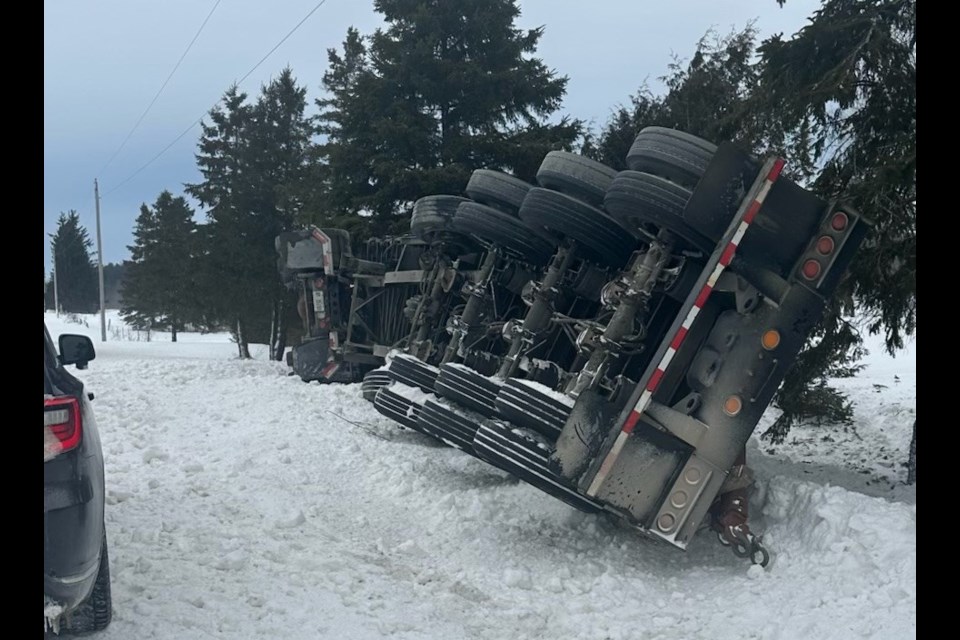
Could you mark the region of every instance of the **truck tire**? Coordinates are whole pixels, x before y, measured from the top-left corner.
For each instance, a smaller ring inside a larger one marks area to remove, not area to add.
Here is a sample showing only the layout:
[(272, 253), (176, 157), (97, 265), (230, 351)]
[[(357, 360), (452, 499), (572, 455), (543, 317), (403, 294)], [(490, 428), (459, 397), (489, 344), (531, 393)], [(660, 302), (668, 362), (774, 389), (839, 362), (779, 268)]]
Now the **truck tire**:
[(552, 396), (542, 392), (528, 382), (515, 379), (510, 379), (505, 382), (494, 402), (498, 412), (504, 419), (520, 427), (535, 431), (552, 443), (558, 438), (571, 411), (571, 406)]
[(565, 236), (581, 244), (584, 257), (600, 264), (619, 267), (626, 263), (637, 244), (634, 236), (618, 222), (600, 210), (566, 194), (544, 188), (532, 188), (520, 210), (520, 218), (532, 227), (546, 229), (551, 232)]
[(387, 375), (393, 380), (409, 386), (418, 388), (427, 393), (434, 393), (434, 384), (439, 373), (439, 369), (423, 362), (411, 355), (405, 354), (399, 354), (393, 358), (387, 366)]
[(496, 415), (495, 401), (500, 389), (500, 385), (492, 379), (484, 376), (463, 365), (448, 363), (441, 366), (439, 375), (434, 386), (435, 392), (440, 396), (486, 417), (492, 417)]
[(576, 492), (546, 467), (551, 448), (544, 442), (542, 437), (531, 431), (515, 427), (509, 423), (498, 420), (488, 420), (483, 422), (474, 437), (474, 449), (477, 455), (491, 464), (506, 470), (520, 479), (579, 510), (589, 513), (595, 513), (602, 509), (601, 505)]
[(473, 172), (465, 190), (466, 195), (471, 199), (477, 202), (497, 209), (515, 216), (528, 192), (533, 185), (508, 174), (502, 172), (485, 169), (478, 169)]
[(425, 402), (423, 408), (418, 417), (418, 429), (450, 446), (474, 455), (473, 446), (473, 437), (484, 418), (478, 414), (459, 407), (455, 407), (434, 398)]
[(367, 373), (364, 377), (361, 384), (361, 394), (363, 398), (369, 402), (374, 402), (375, 397), (380, 388), (388, 385), (393, 381), (389, 374), (383, 369), (376, 369)]
[(471, 200), (459, 196), (447, 195), (433, 195), (421, 198), (415, 202), (411, 216), (410, 229), (413, 235), (429, 242), (434, 241), (450, 231), (450, 222), (460, 204)]
[(450, 226), (455, 232), (476, 237), (489, 243), (493, 243), (522, 261), (537, 265), (544, 265), (551, 257), (556, 246), (517, 218), (491, 207), (468, 201), (460, 204)]
[(595, 206), (601, 205), (606, 191), (617, 171), (601, 163), (577, 154), (561, 151), (551, 151), (546, 155), (537, 172), (537, 181), (540, 186), (561, 192)]
[(638, 133), (626, 158), (626, 162), (630, 169), (664, 177), (680, 185), (693, 189), (702, 176), (717, 148), (714, 144), (693, 135), (676, 130), (662, 127), (646, 127)]
[(422, 408), (422, 404), (413, 401), (399, 393), (400, 387), (406, 386), (396, 382), (395, 385), (384, 386), (379, 389), (374, 399), (374, 408), (382, 415), (389, 418), (403, 427), (419, 431), (417, 420)]
[(628, 170), (618, 173), (605, 197), (605, 208), (613, 218), (637, 235), (641, 233), (640, 229), (648, 225), (666, 229), (676, 234), (697, 248), (709, 254), (714, 249), (715, 243), (685, 222), (683, 216), (684, 210), (691, 195), (691, 191), (662, 177), (637, 171)]

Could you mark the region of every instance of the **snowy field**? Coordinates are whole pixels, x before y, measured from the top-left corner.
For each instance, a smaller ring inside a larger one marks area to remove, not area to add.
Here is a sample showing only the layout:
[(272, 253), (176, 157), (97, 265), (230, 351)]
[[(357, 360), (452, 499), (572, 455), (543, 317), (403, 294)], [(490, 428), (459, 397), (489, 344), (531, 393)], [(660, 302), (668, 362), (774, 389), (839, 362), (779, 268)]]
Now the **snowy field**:
[[(916, 638), (916, 492), (903, 484), (911, 427), (916, 411), (916, 343), (892, 360), (875, 345), (860, 376), (839, 382), (856, 403), (856, 422), (846, 429), (796, 428), (780, 447), (753, 438), (747, 456), (759, 479), (751, 509), (774, 559), (765, 571), (739, 560), (704, 530), (685, 553), (643, 538), (603, 517), (585, 515), (492, 467), (411, 431), (402, 431), (360, 398), (359, 385), (304, 384), (258, 350), (254, 361), (240, 361), (228, 336), (183, 334), (175, 344), (163, 333), (141, 342), (112, 316), (107, 344), (100, 343), (99, 317), (85, 316), (80, 324), (45, 314), (50, 334), (86, 333), (94, 337), (99, 356), (80, 376), (92, 391), (106, 460), (107, 518), (115, 618), (102, 639), (482, 639), (486, 640), (783, 639)], [(757, 433), (776, 417), (771, 409)]]

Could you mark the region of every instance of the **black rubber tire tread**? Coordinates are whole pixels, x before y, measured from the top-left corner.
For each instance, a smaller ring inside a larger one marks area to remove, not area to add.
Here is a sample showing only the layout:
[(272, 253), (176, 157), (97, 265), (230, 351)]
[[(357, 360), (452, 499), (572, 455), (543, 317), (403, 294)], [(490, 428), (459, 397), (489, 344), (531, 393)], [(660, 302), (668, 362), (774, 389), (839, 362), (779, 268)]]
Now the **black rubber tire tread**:
[(534, 228), (542, 228), (568, 237), (578, 242), (585, 257), (601, 264), (618, 267), (625, 264), (636, 247), (637, 243), (634, 236), (618, 222), (601, 210), (568, 195), (544, 188), (532, 188), (520, 210), (520, 218)]
[(477, 169), (472, 173), (465, 190), (467, 196), (477, 202), (500, 210), (515, 216), (528, 192), (533, 186), (529, 183), (506, 173), (485, 169)]
[(512, 379), (507, 381), (501, 389), (495, 402), (498, 412), (503, 418), (519, 427), (526, 428), (538, 433), (553, 443), (558, 438), (572, 410), (571, 406), (566, 405), (559, 401), (518, 380)]
[(439, 369), (423, 362), (411, 355), (401, 354), (394, 357), (387, 366), (387, 374), (392, 379), (406, 385), (419, 388), (428, 393), (433, 393), (435, 380), (439, 374)]
[(487, 417), (493, 417), (497, 415), (495, 404), (496, 395), (490, 392), (484, 391), (458, 380), (444, 379), (439, 378), (435, 387), (436, 394), (458, 405)]
[(458, 407), (453, 407), (441, 401), (431, 399), (425, 403), (418, 418), (418, 428), (423, 432), (453, 447), (474, 455), (473, 444), (473, 437), (485, 417)]
[(434, 385), (434, 390), (436, 394), (479, 414), (487, 418), (496, 416), (495, 400), (500, 390), (500, 386), (488, 378), (462, 365), (455, 365), (445, 364), (440, 367), (440, 373)]
[(541, 186), (561, 192), (598, 207), (602, 202), (606, 191), (616, 173), (615, 169), (596, 161), (578, 154), (561, 151), (551, 151), (544, 158), (536, 174), (537, 181)]
[(365, 375), (361, 383), (361, 394), (363, 398), (369, 402), (374, 402), (375, 397), (379, 389), (390, 384), (393, 380), (385, 370), (374, 370)]
[(108, 547), (106, 535), (104, 530), (102, 542), (100, 563), (96, 580), (93, 588), (87, 599), (83, 602), (70, 614), (68, 623), (60, 625), (60, 634), (85, 634), (103, 630), (109, 625), (112, 619), (112, 599)]
[(607, 193), (604, 206), (611, 216), (633, 232), (645, 224), (652, 224), (660, 228), (664, 228), (676, 234), (695, 247), (710, 253), (715, 248), (715, 243), (685, 221), (683, 217), (684, 210), (691, 195), (691, 191), (664, 178), (643, 172), (629, 170), (618, 173)]
[(492, 464), (506, 470), (527, 483), (581, 511), (593, 513), (603, 510), (601, 505), (578, 493), (568, 486), (557, 476), (548, 470), (546, 464), (551, 452), (543, 447), (536, 434), (515, 428), (509, 423), (496, 420), (486, 420), (478, 429), (474, 438), (474, 449), (478, 456)]
[(471, 202), (465, 202), (459, 206), (451, 224), (451, 229), (458, 233), (475, 236), (485, 241), (495, 243), (503, 249), (526, 262), (536, 265), (545, 265), (554, 252), (556, 245), (539, 234), (532, 228), (517, 218), (491, 207)]
[(378, 390), (374, 400), (374, 407), (380, 414), (389, 418), (404, 427), (420, 431), (417, 423), (419, 415), (422, 410), (422, 405), (412, 401), (394, 392), (389, 385)]
[(450, 223), (459, 205), (470, 200), (461, 196), (447, 195), (432, 195), (420, 198), (414, 204), (410, 222), (410, 229), (413, 236), (429, 241), (439, 234), (450, 233)]
[(626, 158), (626, 163), (630, 169), (658, 175), (684, 186), (693, 189), (701, 178), (717, 148), (713, 143), (684, 132), (662, 127), (647, 127), (638, 133)]

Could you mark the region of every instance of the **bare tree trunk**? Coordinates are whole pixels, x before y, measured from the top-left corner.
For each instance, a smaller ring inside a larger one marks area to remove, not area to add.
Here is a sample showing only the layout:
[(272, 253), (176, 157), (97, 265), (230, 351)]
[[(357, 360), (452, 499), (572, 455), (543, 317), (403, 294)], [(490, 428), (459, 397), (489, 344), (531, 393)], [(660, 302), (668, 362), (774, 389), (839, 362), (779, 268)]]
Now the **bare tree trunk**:
[(286, 345), (287, 330), (286, 321), (286, 308), (285, 299), (282, 295), (275, 303), (273, 312), (271, 338), (271, 358), (277, 361), (282, 361)]
[(242, 359), (250, 359), (251, 357), (246, 335), (243, 326), (242, 320), (239, 317), (236, 322), (236, 337), (238, 348), (239, 357)]
[(916, 419), (913, 425), (913, 432), (909, 451), (908, 464), (908, 471), (907, 484), (916, 484)]
[(251, 356), (249, 348), (248, 338), (246, 332), (243, 328), (243, 323), (241, 323), (241, 331), (240, 350), (242, 359), (251, 359)]
[(240, 320), (236, 319), (234, 327), (232, 331), (233, 337), (235, 341), (238, 346), (238, 357), (242, 358), (243, 356), (241, 345)]
[(278, 329), (278, 301), (274, 300), (271, 311), (271, 317), (269, 337), (269, 358), (272, 360), (276, 360), (277, 331)]

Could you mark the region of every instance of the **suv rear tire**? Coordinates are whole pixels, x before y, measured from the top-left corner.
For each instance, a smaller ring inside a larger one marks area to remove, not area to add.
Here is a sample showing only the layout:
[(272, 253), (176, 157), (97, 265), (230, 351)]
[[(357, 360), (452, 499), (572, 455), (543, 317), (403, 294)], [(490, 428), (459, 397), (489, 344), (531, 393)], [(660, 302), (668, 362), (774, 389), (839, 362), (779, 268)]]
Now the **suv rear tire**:
[(112, 618), (112, 601), (107, 538), (104, 530), (101, 552), (100, 563), (96, 580), (93, 588), (88, 598), (71, 613), (67, 622), (61, 626), (61, 633), (79, 634), (90, 633), (104, 629), (109, 625)]

